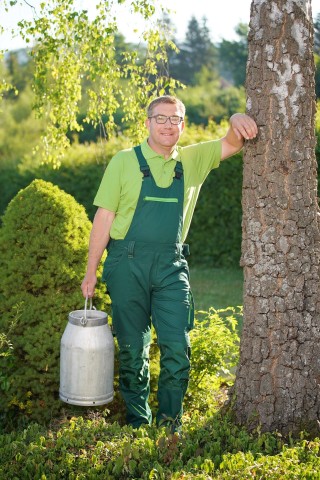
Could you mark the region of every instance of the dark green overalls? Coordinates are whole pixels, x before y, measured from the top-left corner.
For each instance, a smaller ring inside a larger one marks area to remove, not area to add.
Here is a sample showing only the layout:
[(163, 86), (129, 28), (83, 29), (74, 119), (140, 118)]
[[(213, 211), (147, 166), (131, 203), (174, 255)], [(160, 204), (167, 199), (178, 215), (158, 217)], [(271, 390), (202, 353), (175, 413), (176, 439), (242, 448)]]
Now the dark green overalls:
[(160, 350), (160, 373), (158, 387), (158, 404), (157, 425), (169, 417), (179, 425), (182, 413), (182, 403), (188, 384), (190, 365), (190, 345), (188, 332), (193, 326), (193, 305), (189, 282), (188, 264), (185, 259), (181, 239), (183, 219), (184, 184), (182, 163), (177, 162), (172, 183), (168, 188), (162, 188), (157, 186), (139, 145), (135, 150), (143, 177), (141, 191), (131, 225), (124, 240), (110, 240), (104, 268), (103, 279), (107, 284), (112, 302), (113, 330), (118, 340), (120, 360), (120, 389), (127, 407), (127, 422), (137, 427), (145, 423), (150, 424), (152, 420), (151, 411), (148, 404), (149, 390), (149, 350), (151, 338), (151, 318), (155, 329)]

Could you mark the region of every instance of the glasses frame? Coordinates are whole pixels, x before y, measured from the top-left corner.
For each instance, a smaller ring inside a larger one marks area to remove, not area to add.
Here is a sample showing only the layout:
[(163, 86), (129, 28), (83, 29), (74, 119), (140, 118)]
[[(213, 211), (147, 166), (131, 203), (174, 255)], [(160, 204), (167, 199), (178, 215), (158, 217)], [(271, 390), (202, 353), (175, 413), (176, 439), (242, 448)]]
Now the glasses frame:
[[(174, 126), (180, 125), (184, 118), (178, 115), (166, 116), (167, 115), (156, 114), (158, 115), (149, 116), (148, 118), (150, 119), (155, 118), (157, 124), (161, 125), (165, 125), (169, 119), (171, 125), (176, 125)], [(172, 117), (176, 117), (179, 118), (179, 122), (177, 123), (172, 123)], [(165, 122), (159, 122), (157, 121), (158, 117), (164, 117), (166, 118)]]

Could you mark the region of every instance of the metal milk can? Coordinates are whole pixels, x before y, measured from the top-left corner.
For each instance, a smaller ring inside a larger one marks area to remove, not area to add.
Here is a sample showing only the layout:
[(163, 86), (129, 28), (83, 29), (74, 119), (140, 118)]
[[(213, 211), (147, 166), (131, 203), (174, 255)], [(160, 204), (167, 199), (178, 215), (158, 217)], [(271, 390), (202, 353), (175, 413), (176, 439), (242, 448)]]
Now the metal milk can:
[(61, 400), (74, 405), (87, 406), (103, 405), (112, 401), (114, 393), (113, 389), (114, 371), (114, 342), (110, 327), (107, 322), (107, 313), (92, 309), (92, 298), (90, 302), (90, 310), (87, 309), (87, 298), (84, 310), (76, 310), (69, 314), (68, 323), (61, 339), (60, 358), (60, 384), (59, 395)]

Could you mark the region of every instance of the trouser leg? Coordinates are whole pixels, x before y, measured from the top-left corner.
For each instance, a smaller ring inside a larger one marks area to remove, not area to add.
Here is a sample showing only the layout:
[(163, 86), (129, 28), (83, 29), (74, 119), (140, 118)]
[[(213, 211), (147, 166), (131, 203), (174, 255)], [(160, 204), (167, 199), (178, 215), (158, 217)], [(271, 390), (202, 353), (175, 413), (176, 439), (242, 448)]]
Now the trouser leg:
[(152, 320), (156, 330), (160, 352), (160, 373), (158, 387), (158, 398), (159, 408), (157, 414), (157, 423), (161, 424), (167, 418), (179, 425), (183, 410), (183, 400), (188, 386), (190, 367), (190, 357), (191, 353), (189, 336), (188, 332), (193, 328), (193, 303), (190, 289), (187, 263), (183, 258), (170, 262), (165, 257), (160, 256), (158, 266), (157, 277), (158, 283), (153, 290), (152, 301)]
[[(148, 281), (141, 275), (138, 282), (131, 270), (131, 262), (127, 254), (123, 255), (116, 249), (109, 252), (109, 266), (107, 261), (104, 277), (106, 281), (112, 302), (112, 325), (114, 334), (118, 340), (119, 352), (119, 385), (121, 393), (126, 405), (126, 422), (138, 428), (142, 424), (150, 424), (152, 420), (151, 412), (148, 402), (150, 387), (149, 360), (149, 351), (151, 340), (150, 302)], [(114, 264), (118, 258), (116, 268), (112, 268)]]
[(138, 428), (141, 424), (151, 424), (152, 416), (148, 401), (150, 390), (149, 359), (149, 352), (150, 344), (139, 348), (133, 348), (126, 345), (122, 345), (120, 340), (119, 347), (119, 358), (120, 362), (119, 379), (119, 385), (121, 393), (126, 405), (126, 422)]
[(190, 347), (183, 342), (172, 342), (166, 341), (159, 345), (161, 357), (160, 364), (160, 372), (158, 386), (158, 400), (159, 406), (157, 416), (157, 424), (161, 425), (162, 422), (170, 421), (174, 421), (176, 425), (180, 424), (183, 411), (183, 400), (188, 386), (190, 366)]

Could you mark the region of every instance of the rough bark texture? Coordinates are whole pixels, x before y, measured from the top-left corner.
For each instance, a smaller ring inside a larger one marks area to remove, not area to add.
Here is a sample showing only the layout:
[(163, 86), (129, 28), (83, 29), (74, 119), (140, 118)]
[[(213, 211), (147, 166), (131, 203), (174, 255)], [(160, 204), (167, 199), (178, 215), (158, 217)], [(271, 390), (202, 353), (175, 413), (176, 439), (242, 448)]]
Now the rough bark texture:
[(314, 124), (315, 102), (314, 95), (313, 30), (310, 0), (252, 0), (249, 42), (249, 56), (247, 68), (247, 112), (258, 122), (259, 137), (246, 146), (244, 158), (242, 263), (244, 270), (244, 324), (241, 343), (240, 361), (234, 389), (235, 412), (238, 422), (255, 429), (259, 424), (263, 431), (297, 432), (301, 429), (317, 432), (320, 415), (320, 294), (319, 263), (320, 245)]

